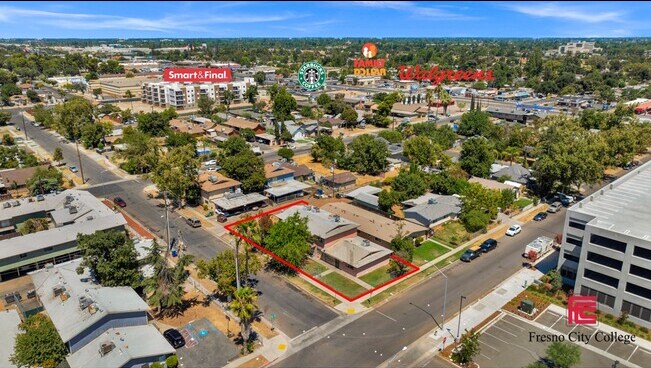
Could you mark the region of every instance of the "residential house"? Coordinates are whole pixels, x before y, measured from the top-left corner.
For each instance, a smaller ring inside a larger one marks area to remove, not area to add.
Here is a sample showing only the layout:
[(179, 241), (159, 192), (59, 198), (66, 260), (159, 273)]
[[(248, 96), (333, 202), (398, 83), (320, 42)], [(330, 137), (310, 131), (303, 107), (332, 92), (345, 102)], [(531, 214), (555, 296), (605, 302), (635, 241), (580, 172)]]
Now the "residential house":
[(289, 163), (283, 163), (282, 166), (284, 168), (290, 169), (294, 171), (294, 179), (301, 181), (314, 181), (315, 179), (314, 171), (307, 166), (303, 164), (299, 165), (293, 162)]
[(516, 198), (519, 193), (519, 188), (520, 190), (521, 185), (516, 183), (512, 183), (504, 182), (506, 183), (501, 183), (497, 181), (476, 177), (472, 177), (467, 181), (470, 183), (478, 183), (483, 187), (487, 189), (496, 190), (502, 190), (506, 189), (513, 190), (516, 194)]
[(342, 173), (331, 175), (325, 175), (321, 177), (322, 184), (330, 188), (339, 189), (349, 187), (355, 185), (356, 181), (356, 177), (350, 172), (342, 172)]
[(292, 121), (285, 121), (284, 123), (286, 128), (291, 135), (294, 141), (306, 138), (313, 135), (317, 131), (318, 125), (316, 121), (304, 123), (305, 124), (298, 124)]
[(31, 274), (37, 298), (43, 306), (70, 354), (67, 358), (70, 368), (95, 367), (130, 367), (148, 363), (164, 361), (166, 357), (176, 352), (155, 327), (148, 325), (148, 315), (149, 307), (131, 287), (104, 287), (98, 284), (86, 267), (80, 275), (77, 271), (82, 261), (78, 259), (55, 266), (42, 269)]
[(369, 208), (373, 210), (379, 210), (379, 200), (378, 195), (382, 189), (374, 186), (367, 185), (356, 189), (350, 192), (345, 194), (345, 196), (352, 199), (355, 204), (360, 206)]
[(191, 135), (194, 137), (199, 137), (205, 135), (206, 131), (213, 128), (215, 124), (209, 119), (201, 123), (192, 122), (182, 119), (171, 119), (169, 122), (170, 128), (175, 131), (181, 133), (186, 133)]
[(438, 225), (453, 219), (457, 217), (461, 211), (461, 202), (458, 196), (454, 195), (451, 196), (427, 193), (419, 197), (402, 202), (404, 207), (403, 212), (406, 220), (431, 228)]
[[(49, 264), (56, 264), (80, 257), (81, 254), (77, 247), (77, 234), (92, 234), (97, 231), (110, 230), (125, 230), (126, 221), (122, 215), (114, 212), (87, 191), (69, 189), (58, 194), (48, 194), (38, 198), (33, 197), (3, 202), (0, 214), (0, 250), (0, 282), (24, 275), (31, 271), (42, 268)], [(27, 219), (47, 219), (48, 229), (33, 233), (22, 235), (19, 229)]]
[(239, 132), (240, 131), (247, 128), (253, 130), (255, 134), (260, 134), (265, 132), (265, 128), (258, 122), (234, 117), (230, 117), (229, 119), (222, 123), (222, 125), (232, 128)]
[(231, 179), (217, 172), (204, 172), (199, 175), (199, 182), (201, 186), (201, 196), (205, 203), (209, 203), (216, 199), (223, 197), (226, 193), (234, 193), (241, 188), (241, 184), (238, 180)]
[(518, 122), (522, 124), (526, 124), (534, 121), (540, 118), (537, 114), (523, 110), (507, 108), (490, 107), (485, 110), (491, 117), (504, 120)]
[(271, 186), (278, 183), (285, 181), (294, 179), (294, 173), (293, 169), (287, 167), (283, 167), (281, 163), (275, 162), (270, 164), (265, 164), (264, 168), (267, 186)]
[(259, 193), (253, 193), (245, 194), (240, 191), (236, 191), (235, 193), (228, 193), (223, 196), (222, 197), (212, 201), (216, 209), (222, 212), (226, 216), (230, 216), (235, 215), (252, 210), (256, 210), (267, 206), (267, 197)]
[(206, 136), (213, 141), (218, 142), (222, 142), (226, 140), (231, 137), (239, 135), (239, 133), (234, 129), (230, 127), (222, 125), (215, 125), (214, 127), (206, 130)]
[(354, 276), (360, 276), (387, 264), (390, 258), (392, 251), (359, 236), (357, 232), (359, 225), (335, 214), (330, 213), (317, 207), (300, 205), (291, 207), (275, 215), (278, 219), (284, 220), (295, 214), (307, 218), (308, 228), (314, 239), (313, 256), (322, 260)]
[(0, 170), (0, 192), (11, 192), (9, 191), (25, 188), (27, 181), (34, 176), (36, 170), (40, 168), (46, 170), (51, 166), (49, 165), (41, 165), (41, 166), (22, 168), (17, 168)]
[(506, 166), (491, 174), (491, 179), (497, 180), (503, 177), (508, 177), (508, 181), (512, 181), (526, 186), (529, 182), (532, 176), (530, 171), (519, 164), (511, 164), (513, 165)]
[(411, 222), (403, 221), (396, 221), (370, 211), (361, 208), (349, 203), (339, 202), (332, 202), (322, 206), (322, 209), (336, 215), (338, 215), (352, 222), (359, 224), (358, 231), (358, 235), (364, 238), (388, 248), (392, 248), (390, 244), (400, 231), (401, 231), (405, 237), (412, 239), (420, 237), (427, 237), (429, 232), (429, 228)]

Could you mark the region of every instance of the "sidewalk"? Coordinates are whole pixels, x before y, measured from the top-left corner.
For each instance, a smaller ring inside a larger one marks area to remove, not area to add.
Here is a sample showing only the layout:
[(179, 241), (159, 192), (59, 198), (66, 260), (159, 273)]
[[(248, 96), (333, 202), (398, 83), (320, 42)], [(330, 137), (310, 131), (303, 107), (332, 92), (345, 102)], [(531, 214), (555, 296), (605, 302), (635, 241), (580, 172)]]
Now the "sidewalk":
[[(469, 330), (479, 325), (485, 320), (498, 311), (507, 303), (514, 298), (529, 285), (544, 275), (539, 271), (526, 268), (520, 270), (494, 289), (487, 295), (464, 308), (461, 314), (461, 329), (457, 331), (459, 318), (458, 313), (443, 323), (444, 331), (436, 328), (410, 345), (404, 353), (398, 355), (397, 359), (401, 359), (401, 366), (416, 366), (439, 353), (439, 349), (444, 348), (443, 341), (445, 337), (445, 347), (453, 342), (457, 335), (461, 336), (465, 330)], [(378, 367), (387, 367), (386, 362)]]

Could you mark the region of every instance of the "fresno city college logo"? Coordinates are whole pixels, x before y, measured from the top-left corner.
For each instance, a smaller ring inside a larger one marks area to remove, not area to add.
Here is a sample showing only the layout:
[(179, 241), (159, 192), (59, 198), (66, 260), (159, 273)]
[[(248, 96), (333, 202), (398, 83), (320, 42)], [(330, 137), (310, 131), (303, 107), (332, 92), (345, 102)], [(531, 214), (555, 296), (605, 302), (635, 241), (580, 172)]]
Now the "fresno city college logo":
[[(579, 296), (573, 295), (568, 298), (567, 318), (568, 324), (587, 325), (597, 325), (597, 317), (595, 313), (597, 308), (597, 303), (596, 296)], [(591, 314), (586, 314), (587, 311)]]
[(300, 85), (304, 88), (310, 91), (317, 90), (324, 86), (326, 77), (326, 72), (322, 65), (315, 61), (311, 61), (305, 63), (300, 66), (298, 73), (298, 80)]
[(354, 71), (354, 75), (359, 76), (386, 76), (385, 59), (374, 59), (378, 52), (378, 48), (375, 44), (368, 42), (363, 45), (362, 50), (362, 54), (365, 58), (358, 58), (353, 60)]

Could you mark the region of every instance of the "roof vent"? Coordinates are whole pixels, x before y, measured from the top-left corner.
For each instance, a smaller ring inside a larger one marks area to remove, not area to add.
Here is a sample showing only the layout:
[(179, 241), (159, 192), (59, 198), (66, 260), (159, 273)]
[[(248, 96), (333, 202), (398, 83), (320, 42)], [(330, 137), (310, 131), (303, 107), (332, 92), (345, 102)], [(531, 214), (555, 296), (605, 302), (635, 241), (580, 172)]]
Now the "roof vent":
[(70, 214), (74, 214), (78, 213), (77, 207), (75, 206), (70, 206), (69, 208), (69, 212)]
[(215, 183), (217, 182), (217, 177), (212, 175), (210, 176), (209, 177), (209, 181), (214, 184)]
[(115, 347), (114, 343), (112, 342), (105, 342), (103, 343), (102, 343), (99, 350), (100, 356), (103, 356), (111, 352)]
[(57, 286), (53, 287), (53, 292), (55, 297), (60, 295), (66, 290), (65, 287), (61, 286)]
[(363, 239), (362, 242), (362, 246), (367, 247), (371, 246), (370, 245), (370, 241), (366, 239)]
[(437, 203), (436, 199), (432, 198), (429, 198), (428, 200), (428, 204), (434, 205), (432, 204), (437, 204)]
[(315, 206), (314, 207), (314, 212), (319, 213), (320, 213), (320, 208)]
[(94, 303), (94, 301), (90, 298), (86, 296), (83, 296), (79, 297), (79, 306), (81, 310), (88, 308), (90, 305)]
[(333, 218), (334, 222), (338, 222), (336, 223), (340, 222), (341, 219), (339, 215), (334, 215)]

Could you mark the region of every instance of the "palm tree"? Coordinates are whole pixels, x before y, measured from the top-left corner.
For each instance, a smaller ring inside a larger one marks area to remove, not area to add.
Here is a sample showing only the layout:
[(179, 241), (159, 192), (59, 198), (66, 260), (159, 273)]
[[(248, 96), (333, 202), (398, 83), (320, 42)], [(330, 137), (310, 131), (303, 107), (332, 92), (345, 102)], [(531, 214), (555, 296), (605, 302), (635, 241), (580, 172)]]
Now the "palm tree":
[(227, 112), (230, 112), (230, 104), (232, 103), (236, 96), (235, 95), (232, 91), (228, 90), (227, 90), (223, 92), (224, 105), (225, 104), (227, 108)]
[(145, 292), (148, 296), (148, 301), (156, 310), (158, 314), (168, 311), (173, 311), (178, 309), (183, 306), (183, 297), (185, 293), (183, 285), (188, 278), (188, 274), (185, 269), (192, 261), (192, 257), (188, 255), (182, 255), (178, 260), (177, 264), (173, 267), (168, 266), (166, 259), (161, 253), (160, 248), (155, 241), (145, 258), (145, 262), (153, 267), (154, 272), (152, 277), (146, 278), (143, 283)]
[[(132, 92), (129, 90), (127, 90), (124, 95), (125, 98), (127, 98), (131, 99), (133, 96)], [(133, 112), (133, 101), (129, 101), (131, 102), (131, 109)]]
[(443, 91), (443, 86), (442, 88), (441, 84), (437, 84), (434, 90), (437, 96), (437, 103), (435, 115), (435, 120), (438, 120), (438, 110), (440, 103), (441, 95), (441, 91)]
[(235, 291), (234, 296), (234, 300), (229, 304), (230, 308), (240, 320), (241, 334), (244, 348), (243, 351), (248, 351), (247, 344), (249, 341), (251, 333), (251, 325), (258, 308), (256, 304), (257, 298), (257, 293), (253, 288), (245, 287)]
[(444, 115), (446, 115), (448, 106), (453, 102), (452, 98), (448, 92), (444, 90), (442, 90), (442, 91), (439, 98), (440, 100), (440, 104), (443, 105), (444, 111)]
[(512, 164), (515, 156), (516, 156), (520, 155), (522, 150), (518, 147), (512, 146), (510, 146), (506, 148), (505, 152), (508, 156), (506, 157), (509, 157), (510, 167)]
[[(239, 232), (247, 238), (261, 245), (261, 230), (259, 226), (257, 221), (249, 221), (236, 226), (238, 232)], [(245, 274), (248, 279), (249, 276), (249, 253), (251, 250), (251, 246), (247, 242), (245, 245)]]

